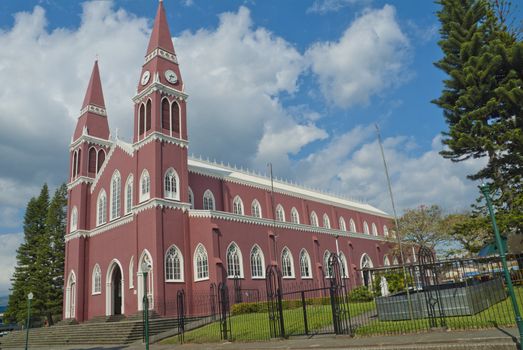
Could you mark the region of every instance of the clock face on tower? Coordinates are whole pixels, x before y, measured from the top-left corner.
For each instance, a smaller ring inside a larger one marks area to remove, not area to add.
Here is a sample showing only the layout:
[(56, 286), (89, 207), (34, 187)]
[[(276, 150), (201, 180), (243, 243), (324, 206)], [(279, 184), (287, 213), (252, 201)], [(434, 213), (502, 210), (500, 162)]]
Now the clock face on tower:
[(150, 77), (150, 73), (149, 71), (145, 71), (142, 76), (141, 80), (141, 84), (144, 85), (146, 85), (148, 82)]
[(167, 81), (171, 84), (175, 84), (178, 80), (177, 76), (175, 72), (171, 70), (167, 70), (166, 72), (165, 70), (165, 77)]

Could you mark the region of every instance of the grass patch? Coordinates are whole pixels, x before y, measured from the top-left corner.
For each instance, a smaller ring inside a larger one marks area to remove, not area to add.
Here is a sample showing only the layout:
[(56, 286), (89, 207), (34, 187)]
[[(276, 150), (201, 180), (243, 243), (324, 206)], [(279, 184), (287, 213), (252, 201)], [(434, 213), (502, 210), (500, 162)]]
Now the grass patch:
[[(236, 341), (253, 341), (268, 340), (270, 337), (269, 324), (269, 317), (267, 312), (260, 312), (258, 313), (241, 314), (231, 317), (232, 339)], [(332, 328), (332, 314), (330, 305), (307, 305), (306, 311), (309, 334), (319, 333), (323, 333), (327, 330)], [(218, 321), (185, 333), (185, 343), (208, 343), (220, 341), (220, 325)], [(305, 334), (305, 327), (302, 307), (293, 309), (284, 310), (284, 322), (286, 335), (298, 335)], [(358, 303), (350, 303), (350, 308), (351, 316), (356, 316), (375, 309), (374, 301), (370, 302)], [(179, 344), (178, 336), (162, 340), (161, 344)]]

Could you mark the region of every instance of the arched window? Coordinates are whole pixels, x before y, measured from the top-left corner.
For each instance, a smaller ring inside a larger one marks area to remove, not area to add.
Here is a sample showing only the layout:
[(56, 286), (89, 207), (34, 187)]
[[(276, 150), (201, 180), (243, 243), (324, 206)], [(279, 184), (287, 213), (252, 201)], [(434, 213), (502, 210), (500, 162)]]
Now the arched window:
[(388, 227), (385, 225), (383, 227), (383, 232), (385, 237), (388, 237), (389, 235)]
[(343, 217), (340, 217), (339, 220), (339, 229), (342, 231), (346, 231), (346, 225), (345, 221)]
[(323, 258), (323, 268), (325, 276), (325, 278), (331, 278), (332, 276), (332, 269), (329, 263), (329, 259), (331, 255), (331, 254), (327, 249), (324, 253)]
[(281, 258), (282, 270), (282, 274), (283, 278), (294, 278), (294, 268), (292, 255), (290, 251), (286, 246), (282, 251)]
[(88, 172), (92, 174), (92, 173), (96, 173), (97, 163), (97, 153), (95, 148), (93, 147), (92, 146), (89, 150), (89, 154), (88, 155), (89, 159), (88, 160)]
[(256, 278), (264, 278), (264, 267), (265, 265), (263, 253), (259, 246), (258, 245), (254, 245), (251, 250), (250, 259), (251, 271), (251, 275), (253, 279)]
[(300, 270), (301, 278), (303, 279), (312, 278), (312, 273), (311, 262), (310, 257), (308, 253), (304, 248), (300, 252)]
[(384, 256), (384, 261), (383, 265), (386, 266), (390, 266), (390, 261), (387, 255)]
[(324, 214), (323, 217), (323, 227), (330, 229), (331, 228), (330, 224), (330, 220), (327, 214)]
[(169, 102), (167, 98), (163, 98), (162, 100), (161, 109), (161, 114), (162, 128), (165, 129), (170, 130), (170, 106)]
[(72, 178), (75, 178), (77, 174), (77, 152), (75, 151), (73, 152), (72, 169)]
[(196, 247), (194, 255), (194, 263), (195, 279), (196, 281), (205, 280), (209, 278), (209, 274), (208, 257), (207, 252), (204, 246), (200, 243)]
[(292, 223), (298, 224), (300, 223), (299, 214), (296, 208), (294, 206), (291, 210), (291, 219)]
[(339, 254), (339, 258), (341, 273), (341, 277), (344, 278), (349, 278), (348, 273), (348, 267), (347, 260), (343, 252), (340, 252)]
[(243, 265), (241, 252), (239, 248), (233, 241), (229, 246), (227, 250), (227, 270), (228, 278), (243, 278)]
[(116, 170), (112, 177), (111, 182), (111, 220), (115, 219), (120, 217), (121, 199), (121, 180), (120, 173)]
[(107, 201), (106, 194), (104, 190), (102, 190), (98, 196), (97, 205), (97, 226), (101, 225), (106, 223), (107, 217)]
[(363, 226), (364, 234), (370, 235), (368, 223), (365, 221), (364, 220)]
[(92, 295), (101, 294), (101, 271), (100, 267), (97, 263), (93, 268), (92, 279)]
[(171, 169), (168, 169), (164, 177), (164, 194), (165, 198), (177, 200), (179, 200), (179, 185), (178, 187), (179, 179), (178, 175), (176, 172), (173, 168), (169, 168)]
[(129, 214), (132, 210), (133, 204), (133, 176), (134, 175), (130, 174), (126, 182), (125, 191), (125, 214)]
[(105, 160), (105, 151), (102, 149), (101, 148), (98, 152), (97, 164), (97, 168), (96, 172), (98, 173), (100, 170)]
[(277, 204), (279, 205), (276, 208), (276, 220), (279, 221), (284, 222), (285, 220), (285, 213), (283, 208), (281, 204)]
[(365, 269), (369, 269), (373, 267), (373, 265), (372, 261), (368, 255), (364, 253), (361, 258), (360, 263), (360, 269), (361, 269), (363, 285), (367, 286), (365, 287), (370, 287), (372, 282), (371, 276), (371, 272)]
[(233, 201), (233, 213), (239, 215), (243, 215), (244, 213), (244, 209), (243, 202), (239, 196), (236, 196)]
[(190, 205), (190, 209), (194, 209), (194, 195), (192, 190), (189, 186), (188, 188), (188, 197)]
[(395, 266), (399, 265), (399, 262), (397, 257), (394, 257), (393, 260), (393, 265)]
[(318, 227), (318, 219), (317, 214), (313, 211), (310, 216), (310, 221), (312, 226)]
[(167, 282), (183, 282), (183, 257), (180, 251), (177, 246), (173, 245), (167, 250), (165, 257), (165, 278)]
[(261, 218), (262, 216), (261, 208), (260, 204), (257, 199), (254, 199), (251, 205), (251, 212), (253, 217)]
[(173, 132), (179, 134), (180, 132), (180, 108), (177, 102), (173, 101), (171, 108), (172, 121), (173, 129), (172, 127)]
[(215, 210), (215, 202), (213, 194), (210, 190), (206, 190), (204, 193), (203, 198), (203, 209), (206, 210)]
[(147, 102), (146, 109), (146, 120), (145, 131), (149, 131), (151, 128), (151, 122), (152, 104), (150, 98)]
[(377, 227), (375, 223), (372, 223), (372, 233), (374, 236), (378, 236), (378, 232)]
[(140, 104), (139, 115), (138, 127), (139, 131), (139, 136), (141, 136), (144, 134), (145, 126), (145, 108), (144, 104)]
[(71, 213), (71, 217), (70, 232), (73, 232), (77, 230), (78, 226), (78, 213), (77, 208), (78, 207), (74, 206)]
[(81, 163), (81, 153), (82, 153), (81, 149), (78, 149), (77, 154), (77, 161), (76, 172), (76, 176), (80, 173)]
[(140, 202), (147, 200), (150, 198), (150, 177), (148, 172), (147, 169), (144, 169), (141, 176), (140, 183)]
[(356, 227), (356, 225), (353, 219), (351, 217), (350, 222), (350, 231), (353, 232), (357, 232)]
[(131, 256), (130, 262), (129, 265), (129, 287), (130, 289), (134, 288), (134, 256)]

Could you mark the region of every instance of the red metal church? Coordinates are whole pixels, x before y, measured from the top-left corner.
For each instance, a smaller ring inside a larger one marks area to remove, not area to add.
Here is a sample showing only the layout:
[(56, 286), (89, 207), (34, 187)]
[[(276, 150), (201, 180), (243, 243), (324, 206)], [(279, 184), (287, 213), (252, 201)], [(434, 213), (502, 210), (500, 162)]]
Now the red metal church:
[(160, 1), (134, 101), (134, 135), (132, 143), (111, 139), (97, 61), (95, 63), (70, 147), (71, 159), (66, 243), (64, 317), (84, 321), (95, 317), (119, 314), (130, 315), (141, 310), (144, 291), (142, 264), (145, 260), (152, 268), (147, 278), (147, 292), (151, 308), (160, 315), (168, 315), (167, 304), (175, 300), (177, 291), (184, 288), (188, 301), (195, 292), (208, 291), (211, 284), (239, 277), (244, 288), (265, 290), (265, 266), (278, 263), (282, 271), (284, 282), (307, 282), (322, 285), (328, 273), (325, 261), (330, 252), (337, 252), (340, 257), (344, 278), (348, 278), (353, 286), (368, 282), (366, 276), (359, 271), (363, 267), (376, 267), (398, 262), (389, 254), (394, 242), (389, 236), (392, 216), (371, 206), (315, 191), (281, 181), (275, 181), (272, 191), (270, 178), (227, 166), (188, 157), (187, 100), (182, 76), (166, 19), (164, 7)]

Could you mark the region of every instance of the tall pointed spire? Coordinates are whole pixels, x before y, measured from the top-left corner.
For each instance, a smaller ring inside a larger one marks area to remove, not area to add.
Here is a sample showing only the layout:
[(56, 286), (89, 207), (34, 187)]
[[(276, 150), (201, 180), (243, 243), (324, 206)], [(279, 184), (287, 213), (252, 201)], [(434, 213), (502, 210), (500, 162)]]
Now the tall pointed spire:
[(85, 97), (82, 106), (82, 110), (89, 105), (93, 105), (98, 107), (105, 108), (105, 106), (100, 76), (98, 65), (98, 60), (96, 60), (94, 65), (88, 86)]
[(103, 93), (98, 65), (98, 60), (95, 61), (84, 99), (73, 137), (73, 140), (76, 140), (83, 135), (88, 135), (108, 140), (109, 136), (109, 129)]
[(157, 12), (155, 19), (153, 28), (147, 50), (147, 54), (151, 53), (155, 48), (161, 48), (169, 52), (174, 54), (174, 49), (166, 17), (165, 11), (163, 5), (163, 1), (159, 1)]

